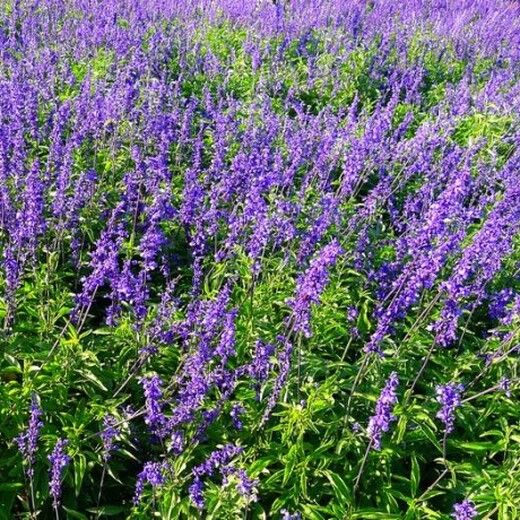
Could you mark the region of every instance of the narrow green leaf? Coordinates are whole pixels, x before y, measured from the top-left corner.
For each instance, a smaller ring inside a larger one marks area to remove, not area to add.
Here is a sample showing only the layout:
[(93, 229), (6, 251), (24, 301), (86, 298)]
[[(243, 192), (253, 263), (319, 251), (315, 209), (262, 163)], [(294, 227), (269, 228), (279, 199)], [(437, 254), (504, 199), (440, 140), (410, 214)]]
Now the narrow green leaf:
[(349, 504), (351, 503), (351, 490), (342, 478), (337, 474), (331, 471), (323, 471), (324, 474), (330, 482), (336, 497), (340, 502), (340, 503)]
[(411, 473), (410, 482), (411, 496), (414, 497), (416, 496), (420, 481), (420, 467), (418, 463), (416, 455), (412, 453), (411, 460)]

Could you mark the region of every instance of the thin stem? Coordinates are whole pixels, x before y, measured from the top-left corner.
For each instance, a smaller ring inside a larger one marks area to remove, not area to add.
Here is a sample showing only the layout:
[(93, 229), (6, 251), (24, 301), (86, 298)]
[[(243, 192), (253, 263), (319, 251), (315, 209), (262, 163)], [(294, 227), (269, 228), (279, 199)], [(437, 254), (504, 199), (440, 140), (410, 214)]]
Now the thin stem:
[(345, 359), (349, 349), (352, 343), (353, 337), (354, 336), (350, 335), (349, 339), (343, 353), (341, 358), (341, 362), (343, 362)]
[(344, 422), (344, 429), (347, 423), (350, 412), (352, 399), (361, 377), (368, 363), (368, 354), (366, 354), (362, 364), (357, 374), (352, 386), (347, 403)]
[(448, 473), (449, 469), (447, 465), (447, 459), (446, 455), (447, 447), (447, 437), (448, 433), (445, 429), (442, 442), (442, 453), (443, 463), (445, 468), (440, 474), (434, 482), (425, 490), (417, 500), (417, 502), (423, 501), (426, 494), (432, 490), (444, 477)]
[[(488, 371), (492, 365), (502, 361), (508, 357), (510, 353), (517, 349), (516, 343), (514, 346), (509, 348), (506, 352), (495, 358), (493, 358), (494, 363), (490, 363), (485, 366), (477, 375), (467, 386), (467, 389), (471, 387), (479, 381)], [(504, 343), (511, 345), (514, 339), (514, 335), (520, 330), (520, 328), (516, 328), (513, 332), (511, 337)]]
[(366, 464), (370, 450), (371, 450), (373, 443), (373, 439), (370, 439), (370, 441), (367, 447), (361, 463), (361, 465), (355, 480), (354, 482), (353, 493), (354, 498), (356, 494), (359, 486), (360, 480)]
[[(32, 519), (37, 517), (36, 510), (35, 502), (34, 489), (34, 483), (32, 475), (29, 472), (28, 478), (29, 477), (30, 498), (31, 510), (31, 515)], [(32, 468), (30, 468), (31, 472)]]
[[(438, 292), (430, 303), (426, 306), (410, 328), (406, 335), (401, 343), (401, 345), (405, 343), (411, 336), (419, 326), (422, 321), (429, 313), (434, 306), (440, 298), (440, 292)], [(400, 346), (397, 351), (399, 354)]]
[(97, 499), (97, 503), (96, 507), (98, 511), (97, 512), (96, 518), (99, 519), (101, 515), (100, 506), (101, 498), (102, 494), (102, 490), (106, 473), (106, 467), (107, 465), (106, 460), (103, 465), (102, 475), (101, 476), (98, 495)]
[(461, 334), (460, 337), (457, 348), (457, 354), (459, 354), (462, 346), (462, 343), (467, 332), (469, 327), (469, 324), (474, 314), (477, 307), (477, 306), (476, 302), (472, 307), (465, 324)]
[[(145, 412), (144, 407), (137, 411), (133, 414), (122, 420), (117, 422), (112, 425), (115, 428), (122, 425), (127, 423), (136, 418), (141, 416), (145, 414)], [(95, 433), (93, 433), (85, 437), (85, 441), (95, 437), (99, 437), (102, 432), (103, 431), (99, 431)]]
[(302, 358), (302, 336), (299, 332), (297, 342), (297, 378), (298, 382), (297, 393), (297, 398), (299, 402), (301, 399), (301, 394), (302, 376), (301, 372)]
[(442, 447), (443, 461), (446, 466), (447, 466), (447, 438), (448, 432), (446, 429), (444, 432), (442, 443)]
[(483, 516), (483, 520), (488, 520), (494, 518), (495, 518), (495, 513), (497, 513), (499, 509), (499, 506), (496, 506), (493, 510), (488, 513), (484, 518)]
[(437, 335), (432, 343), (432, 344), (428, 352), (423, 361), (423, 363), (412, 384), (408, 391), (408, 395), (405, 399), (404, 405), (407, 405), (418, 381), (424, 372), (427, 365), (431, 357), (437, 341)]
[(433, 483), (422, 493), (420, 497), (416, 499), (417, 503), (425, 500), (425, 498), (424, 498), (430, 491), (434, 489), (437, 484), (441, 481), (448, 472), (448, 469), (445, 468)]
[[(489, 393), (493, 392), (502, 388), (500, 384), (493, 386), (465, 399), (461, 400), (461, 404), (464, 404), (468, 402), (478, 398)], [(519, 380), (518, 379), (516, 379), (511, 382), (515, 382)]]
[(116, 390), (113, 395), (114, 398), (118, 396), (120, 393), (135, 376), (140, 367), (147, 361), (148, 356), (143, 357), (139, 357), (134, 363), (131, 368), (127, 377), (123, 382)]

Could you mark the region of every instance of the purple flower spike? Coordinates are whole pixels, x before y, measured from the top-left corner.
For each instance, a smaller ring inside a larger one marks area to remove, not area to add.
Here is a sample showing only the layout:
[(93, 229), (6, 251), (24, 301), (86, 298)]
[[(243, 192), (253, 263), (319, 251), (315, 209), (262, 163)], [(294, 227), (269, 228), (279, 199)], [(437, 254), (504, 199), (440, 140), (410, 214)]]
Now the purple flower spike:
[(437, 400), (442, 406), (436, 416), (438, 418), (445, 424), (447, 434), (453, 431), (455, 418), (454, 415), (455, 410), (461, 403), (460, 394), (464, 391), (464, 387), (460, 384), (450, 383), (446, 385), (440, 385), (436, 387)]
[(375, 450), (380, 450), (381, 444), (382, 433), (389, 431), (390, 423), (397, 418), (391, 414), (394, 405), (398, 402), (396, 391), (399, 384), (399, 380), (396, 372), (392, 372), (380, 396), (376, 406), (376, 413), (370, 418), (367, 432)]
[(475, 507), (473, 503), (466, 498), (462, 503), (456, 504), (454, 506), (454, 510), (451, 516), (457, 520), (471, 520), (478, 516), (478, 512)]
[(258, 499), (255, 488), (258, 484), (258, 479), (252, 479), (249, 477), (244, 469), (239, 469), (237, 472), (238, 479), (239, 481), (236, 487), (240, 495), (246, 498), (250, 502), (256, 502)]
[[(224, 477), (236, 471), (230, 465), (231, 459), (243, 452), (242, 448), (233, 444), (227, 444), (221, 448), (217, 449), (210, 454), (206, 461), (194, 468), (193, 471), (194, 479), (189, 488), (189, 492), (191, 500), (198, 509), (203, 509), (205, 505), (204, 498), (202, 493), (204, 486), (202, 479), (203, 475), (213, 476), (216, 469), (219, 469), (220, 474)], [(239, 492), (246, 492), (246, 488), (250, 489), (251, 493), (257, 481), (250, 481), (243, 478), (239, 484)], [(248, 477), (245, 473), (241, 477)]]
[(504, 391), (507, 397), (511, 397), (510, 383), (511, 383), (510, 379), (506, 377), (504, 377), (500, 380), (499, 384), (499, 388)]
[(111, 457), (111, 451), (114, 451), (118, 449), (118, 446), (114, 442), (115, 437), (121, 434), (121, 429), (117, 425), (117, 421), (115, 417), (108, 415), (106, 415), (103, 420), (103, 431), (99, 434), (103, 442), (103, 459), (106, 463)]
[(61, 480), (63, 471), (69, 463), (71, 459), (69, 455), (65, 453), (64, 449), (69, 443), (69, 441), (60, 438), (56, 443), (52, 453), (48, 458), (51, 463), (50, 475), (49, 492), (53, 500), (53, 505), (54, 509), (58, 508), (60, 504), (61, 494), (62, 489)]
[(243, 429), (243, 425), (240, 419), (240, 417), (245, 411), (243, 407), (238, 403), (235, 403), (232, 408), (230, 415), (232, 419), (233, 427), (239, 430)]
[(163, 393), (161, 388), (163, 384), (162, 380), (155, 374), (148, 378), (142, 378), (138, 381), (142, 384), (146, 401), (146, 410), (145, 423), (149, 426), (152, 433), (156, 435), (161, 435), (166, 419), (162, 411), (163, 405), (161, 401)]
[(156, 462), (148, 462), (144, 464), (143, 470), (139, 473), (136, 485), (135, 493), (133, 501), (136, 506), (139, 503), (146, 483), (150, 484), (154, 490), (166, 483), (166, 474), (170, 469), (169, 465), (165, 462), (160, 463)]
[(196, 476), (193, 481), (189, 488), (189, 492), (190, 498), (193, 503), (197, 508), (201, 510), (204, 508), (205, 504), (204, 498), (202, 493), (204, 486), (203, 482), (201, 481), (200, 477)]
[(335, 265), (338, 257), (342, 255), (344, 251), (336, 240), (334, 240), (319, 251), (310, 262), (310, 265), (306, 272), (299, 277), (297, 284), (295, 298), (288, 301), (288, 305), (292, 308), (294, 316), (294, 330), (302, 332), (306, 337), (310, 337), (312, 333), (310, 328), (311, 304), (315, 304), (319, 303), (321, 295), (327, 286), (329, 277), (329, 268)]
[(35, 459), (35, 454), (37, 447), (37, 442), (41, 428), (43, 427), (43, 422), (39, 419), (43, 412), (38, 405), (37, 397), (33, 394), (31, 405), (31, 414), (28, 427), (26, 432), (19, 435), (15, 440), (22, 455), (24, 462), (27, 466), (27, 474), (31, 479), (33, 475), (33, 466)]
[(182, 431), (173, 431), (170, 438), (171, 440), (169, 451), (176, 455), (180, 455), (184, 448), (184, 437)]

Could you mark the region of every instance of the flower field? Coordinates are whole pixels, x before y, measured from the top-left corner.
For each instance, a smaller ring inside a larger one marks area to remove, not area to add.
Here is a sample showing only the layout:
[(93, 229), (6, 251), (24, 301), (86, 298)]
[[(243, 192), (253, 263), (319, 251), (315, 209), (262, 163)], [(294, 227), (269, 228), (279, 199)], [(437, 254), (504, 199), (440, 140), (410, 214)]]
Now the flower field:
[(520, 3), (498, 0), (2, 0), (0, 10), (0, 519), (203, 519), (520, 520)]

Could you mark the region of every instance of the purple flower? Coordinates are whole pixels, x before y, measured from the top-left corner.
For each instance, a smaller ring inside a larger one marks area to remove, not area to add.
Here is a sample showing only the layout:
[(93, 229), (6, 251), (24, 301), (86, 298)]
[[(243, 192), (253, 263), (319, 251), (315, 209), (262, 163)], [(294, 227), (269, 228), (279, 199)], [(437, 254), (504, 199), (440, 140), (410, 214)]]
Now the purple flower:
[(376, 413), (370, 418), (367, 431), (375, 450), (380, 450), (381, 444), (382, 433), (388, 431), (390, 426), (390, 422), (396, 420), (396, 417), (391, 414), (394, 405), (398, 402), (396, 391), (399, 384), (399, 380), (396, 372), (392, 372), (386, 384), (381, 393), (376, 406)]
[(329, 275), (329, 268), (336, 264), (337, 258), (344, 252), (336, 240), (333, 241), (321, 249), (314, 257), (311, 261), (309, 267), (306, 272), (300, 275), (297, 284), (295, 298), (288, 301), (288, 304), (293, 311), (294, 319), (294, 330), (302, 332), (306, 337), (310, 337), (312, 333), (310, 329), (310, 320), (311, 304), (315, 304), (319, 303), (321, 295), (328, 283)]
[(451, 516), (457, 520), (470, 520), (478, 516), (478, 512), (475, 507), (473, 503), (466, 498), (462, 503), (456, 504), (454, 506), (454, 510)]
[(149, 426), (152, 433), (158, 435), (162, 435), (162, 427), (167, 422), (162, 410), (163, 405), (161, 401), (163, 393), (161, 387), (163, 383), (161, 379), (155, 374), (148, 378), (140, 378), (139, 382), (142, 384), (146, 402), (146, 408), (145, 423)]
[(13, 252), (11, 247), (7, 247), (4, 251), (5, 260), (3, 261), (3, 265), (5, 272), (6, 296), (8, 302), (9, 310), (8, 318), (12, 319), (12, 313), (14, 312), (15, 304), (15, 292), (20, 281), (20, 275), (21, 267), (19, 262), (16, 258), (16, 256)]
[(14, 439), (17, 445), (27, 467), (27, 474), (31, 479), (34, 473), (33, 466), (35, 459), (34, 455), (37, 448), (37, 442), (41, 428), (43, 427), (43, 422), (39, 419), (43, 412), (42, 411), (38, 404), (37, 396), (33, 394), (30, 408), (31, 414), (28, 427), (26, 432), (21, 434)]
[(225, 317), (222, 333), (220, 341), (215, 350), (215, 354), (221, 357), (221, 362), (224, 366), (230, 357), (235, 356), (235, 335), (236, 329), (234, 321), (238, 312), (235, 310), (231, 310)]
[(347, 308), (347, 320), (352, 323), (356, 321), (357, 319), (359, 314), (357, 308), (354, 306), (352, 305)]
[(232, 408), (231, 412), (230, 413), (232, 420), (233, 425), (235, 429), (241, 430), (243, 427), (243, 425), (239, 418), (245, 411), (243, 407), (238, 403), (235, 403)]
[(505, 313), (506, 308), (509, 304), (515, 297), (515, 292), (511, 288), (507, 288), (500, 291), (494, 295), (490, 298), (489, 307), (489, 316), (493, 319), (500, 319)]
[(279, 354), (279, 372), (274, 383), (274, 386), (263, 415), (261, 425), (263, 426), (267, 421), (272, 411), (276, 405), (279, 396), (287, 380), (291, 365), (291, 360), (293, 349), (293, 344), (281, 336), (277, 339), (284, 344)]
[(275, 346), (272, 344), (265, 345), (262, 341), (257, 341), (255, 345), (255, 352), (251, 364), (248, 366), (247, 371), (249, 375), (254, 381), (254, 385), (257, 391), (257, 398), (259, 398), (260, 385), (268, 378), (269, 373), (272, 364), (270, 359), (274, 354), (276, 350)]
[(499, 383), (499, 389), (503, 390), (505, 393), (506, 397), (511, 397), (510, 384), (510, 379), (506, 377), (502, 377)]
[(69, 455), (65, 453), (64, 448), (69, 444), (68, 440), (59, 438), (52, 452), (53, 453), (47, 457), (51, 463), (50, 474), (49, 492), (53, 500), (53, 505), (54, 509), (57, 509), (60, 503), (61, 493), (61, 480), (63, 471), (69, 463), (71, 459)]
[(299, 512), (291, 513), (284, 508), (280, 512), (282, 516), (281, 517), (282, 520), (299, 520), (301, 519), (301, 515)]
[(193, 481), (189, 488), (189, 495), (191, 500), (196, 507), (201, 510), (204, 508), (205, 504), (204, 498), (202, 493), (204, 486), (203, 482), (201, 481), (200, 477), (196, 476)]
[[(233, 457), (242, 453), (242, 448), (233, 444), (228, 444), (212, 452), (205, 462), (197, 466), (193, 470), (194, 480), (190, 486), (189, 491), (190, 497), (194, 505), (199, 509), (203, 509), (205, 504), (202, 492), (204, 485), (201, 478), (205, 475), (213, 476), (216, 469), (219, 469), (221, 474), (225, 477), (233, 471), (229, 464)], [(243, 485), (247, 487), (247, 482)]]
[(170, 438), (171, 442), (169, 447), (169, 451), (176, 455), (180, 455), (184, 448), (184, 437), (181, 431), (174, 430), (172, 433)]
[(245, 497), (251, 502), (256, 502), (258, 498), (255, 492), (255, 489), (258, 484), (258, 479), (252, 479), (249, 477), (244, 469), (238, 469), (237, 474), (238, 480), (237, 489), (240, 495)]
[(165, 484), (167, 479), (166, 475), (170, 468), (167, 462), (160, 463), (156, 462), (148, 462), (144, 464), (143, 469), (138, 475), (133, 502), (136, 506), (140, 502), (144, 487), (147, 483), (151, 485), (152, 489), (155, 489)]
[(442, 405), (440, 410), (436, 415), (445, 425), (446, 429), (446, 433), (450, 433), (454, 427), (454, 411), (461, 404), (460, 395), (464, 390), (464, 386), (460, 384), (450, 383), (449, 384), (436, 386), (437, 401)]
[(121, 434), (121, 429), (117, 427), (117, 421), (115, 417), (107, 415), (103, 419), (103, 424), (104, 428), (100, 434), (100, 436), (103, 442), (103, 458), (106, 463), (111, 457), (110, 451), (117, 450), (118, 446), (114, 444), (114, 438)]
[(242, 448), (233, 444), (228, 444), (212, 452), (205, 462), (194, 468), (193, 473), (197, 476), (209, 475), (212, 476), (215, 469), (226, 467), (234, 456), (241, 454), (243, 452)]

